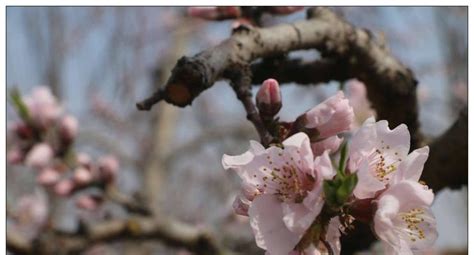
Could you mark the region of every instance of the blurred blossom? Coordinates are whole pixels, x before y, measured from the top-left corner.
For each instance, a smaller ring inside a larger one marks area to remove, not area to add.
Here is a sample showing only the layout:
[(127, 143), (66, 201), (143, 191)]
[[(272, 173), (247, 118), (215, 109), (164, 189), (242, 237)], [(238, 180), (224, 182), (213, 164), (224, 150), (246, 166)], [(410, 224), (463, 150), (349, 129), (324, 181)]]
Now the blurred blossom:
[(467, 104), (468, 97), (468, 93), (467, 86), (464, 82), (457, 82), (453, 87), (453, 92), (456, 98), (462, 102), (463, 104)]
[(58, 182), (59, 181), (61, 176), (60, 175), (56, 170), (50, 167), (46, 167), (42, 169), (41, 169), (39, 174), (37, 177), (37, 181), (39, 184), (47, 186), (52, 185)]
[(80, 208), (86, 210), (94, 210), (98, 208), (99, 204), (99, 200), (91, 195), (80, 195), (76, 201), (76, 205)]
[(85, 185), (91, 182), (93, 179), (92, 173), (87, 169), (83, 167), (79, 167), (74, 170), (74, 181), (79, 185)]
[(239, 17), (241, 14), (240, 7), (232, 6), (229, 6), (225, 7), (189, 7), (187, 10), (189, 16), (205, 19), (210, 20), (215, 20), (230, 19)]
[(62, 112), (62, 108), (59, 104), (56, 99), (52, 94), (49, 88), (45, 86), (40, 86), (34, 88), (31, 94), (24, 97), (23, 100), (25, 104), (28, 109), (29, 114), (31, 118), (37, 125), (41, 127), (45, 127), (49, 125), (58, 118)]
[(18, 203), (15, 205), (13, 213), (16, 220), (18, 224), (16, 227), (28, 238), (32, 238), (37, 235), (37, 233), (46, 222), (48, 215), (48, 208), (47, 199), (44, 193), (41, 193), (37, 190), (32, 194), (22, 196), (18, 199)]
[(22, 162), (24, 158), (24, 154), (21, 149), (17, 147), (12, 147), (7, 153), (7, 162), (10, 164), (18, 164)]
[(354, 128), (358, 127), (368, 118), (372, 116), (376, 116), (376, 112), (371, 108), (370, 103), (367, 98), (367, 94), (366, 87), (363, 83), (359, 81), (354, 79), (355, 80), (348, 81), (346, 85), (348, 89), (348, 99), (350, 104), (353, 108), (355, 117), (355, 121), (353, 123)]
[(289, 14), (303, 10), (306, 7), (302, 6), (273, 6), (275, 7), (270, 7), (270, 12), (274, 14), (288, 15)]
[(90, 155), (89, 155), (85, 153), (81, 152), (76, 155), (76, 157), (77, 163), (82, 166), (87, 168), (88, 167), (89, 167), (91, 163), (91, 159)]
[(99, 168), (102, 178), (107, 181), (113, 181), (116, 177), (119, 166), (119, 163), (115, 156), (111, 155), (106, 155), (108, 156), (103, 156), (99, 158), (98, 163)]
[(49, 145), (45, 143), (39, 143), (41, 144), (36, 144), (30, 151), (27, 155), (25, 161), (26, 165), (31, 167), (40, 168), (45, 167), (52, 159), (54, 155), (53, 150), (50, 145)]
[(66, 196), (70, 195), (72, 190), (74, 189), (74, 185), (73, 181), (69, 179), (64, 179), (66, 180), (62, 180), (57, 183), (54, 188), (55, 193), (61, 196)]
[(62, 118), (60, 125), (60, 130), (62, 138), (66, 140), (67, 141), (72, 141), (76, 136), (77, 135), (78, 123), (76, 118), (70, 115), (66, 115), (66, 116)]
[(31, 128), (22, 121), (17, 121), (19, 122), (15, 122), (12, 126), (11, 129), (19, 138), (24, 139), (28, 139), (32, 137), (33, 133)]

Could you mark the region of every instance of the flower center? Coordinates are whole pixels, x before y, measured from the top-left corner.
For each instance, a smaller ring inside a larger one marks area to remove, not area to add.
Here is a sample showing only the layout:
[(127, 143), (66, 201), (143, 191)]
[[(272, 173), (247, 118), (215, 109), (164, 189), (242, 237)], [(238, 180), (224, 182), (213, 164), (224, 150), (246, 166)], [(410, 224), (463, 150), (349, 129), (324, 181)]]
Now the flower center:
[(412, 242), (415, 242), (417, 237), (420, 240), (425, 238), (425, 234), (423, 230), (420, 226), (421, 223), (424, 222), (424, 218), (422, 217), (424, 214), (424, 210), (419, 208), (414, 208), (416, 209), (412, 209), (409, 211), (404, 213), (400, 213), (401, 218), (405, 223), (407, 226), (409, 237)]
[(373, 152), (371, 156), (372, 160), (371, 161), (371, 165), (373, 168), (375, 177), (381, 182), (387, 184), (390, 179), (390, 175), (397, 170), (397, 165), (403, 160), (399, 157), (399, 153), (397, 151), (391, 150), (389, 145), (384, 146), (384, 141), (381, 141), (382, 145), (379, 149), (377, 149)]

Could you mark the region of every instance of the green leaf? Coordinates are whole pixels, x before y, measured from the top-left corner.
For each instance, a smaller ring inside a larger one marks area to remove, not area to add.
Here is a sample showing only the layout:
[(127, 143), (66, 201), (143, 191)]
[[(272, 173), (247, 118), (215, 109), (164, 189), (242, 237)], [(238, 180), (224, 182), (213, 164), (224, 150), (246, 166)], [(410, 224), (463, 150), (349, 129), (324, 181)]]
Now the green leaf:
[(339, 165), (337, 173), (338, 175), (343, 176), (345, 175), (346, 164), (347, 158), (347, 142), (344, 142), (342, 146), (340, 154), (340, 158)]
[(337, 189), (336, 194), (336, 198), (338, 205), (342, 206), (347, 200), (352, 193), (358, 181), (357, 175), (358, 174), (354, 173), (348, 175), (344, 177), (341, 184)]
[(28, 121), (29, 119), (29, 114), (28, 109), (22, 100), (20, 92), (15, 88), (13, 88), (10, 93), (10, 95), (12, 102), (13, 105), (16, 109), (19, 115), (24, 121)]

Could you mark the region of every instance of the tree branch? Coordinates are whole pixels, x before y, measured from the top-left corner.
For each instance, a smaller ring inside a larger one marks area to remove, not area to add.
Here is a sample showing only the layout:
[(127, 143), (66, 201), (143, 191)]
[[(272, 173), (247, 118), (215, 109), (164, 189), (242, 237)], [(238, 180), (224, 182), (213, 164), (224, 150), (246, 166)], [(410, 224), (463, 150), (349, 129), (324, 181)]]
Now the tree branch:
[(421, 179), (427, 183), (435, 192), (445, 187), (456, 188), (460, 187), (462, 185), (467, 185), (468, 179), (468, 110), (466, 106), (461, 112), (457, 120), (445, 133), (430, 144), (430, 154), (426, 163)]
[(7, 234), (7, 249), (17, 254), (78, 254), (95, 244), (107, 242), (126, 240), (159, 240), (168, 246), (185, 248), (192, 252), (209, 255), (216, 254), (230, 254), (230, 252), (218, 246), (215, 241), (208, 232), (196, 228), (180, 222), (169, 219), (163, 218), (158, 219), (149, 217), (134, 217), (126, 219), (119, 219), (83, 226), (82, 230), (77, 233), (66, 233), (50, 231), (42, 234), (38, 240), (30, 242), (17, 233), (10, 229)]
[[(404, 122), (409, 127), (411, 135), (411, 142), (413, 149), (419, 145), (422, 137), (419, 131), (418, 112), (418, 106), (416, 96), (416, 81), (411, 71), (394, 58), (386, 48), (381, 43), (377, 42), (367, 30), (356, 28), (345, 21), (327, 8), (313, 8), (308, 11), (309, 20), (266, 28), (260, 28), (241, 26), (233, 31), (232, 36), (218, 45), (202, 52), (192, 57), (182, 57), (174, 68), (163, 90), (158, 90), (153, 96), (136, 105), (142, 110), (149, 110), (153, 104), (163, 99), (167, 102), (182, 107), (189, 105), (203, 91), (209, 88), (218, 80), (228, 78), (224, 74), (231, 69), (247, 66), (257, 59), (282, 55), (295, 50), (310, 49), (317, 49), (324, 58), (331, 58), (340, 63), (342, 59), (346, 60), (348, 74), (338, 76), (341, 77), (355, 77), (364, 82), (368, 88), (368, 96), (377, 112), (378, 118), (388, 120), (392, 128)], [(256, 80), (262, 80), (261, 76)]]

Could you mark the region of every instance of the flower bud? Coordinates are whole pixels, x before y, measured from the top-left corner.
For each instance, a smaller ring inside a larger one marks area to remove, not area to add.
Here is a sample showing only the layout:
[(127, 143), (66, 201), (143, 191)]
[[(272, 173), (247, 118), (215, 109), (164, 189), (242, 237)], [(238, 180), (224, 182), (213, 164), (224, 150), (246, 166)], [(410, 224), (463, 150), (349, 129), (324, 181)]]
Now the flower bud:
[(74, 185), (73, 181), (69, 179), (64, 179), (66, 180), (62, 180), (55, 185), (54, 189), (55, 193), (61, 196), (66, 196), (70, 195), (73, 189), (74, 189)]
[(83, 167), (79, 167), (74, 170), (74, 178), (73, 176), (75, 183), (77, 183), (79, 185), (86, 185), (93, 181), (93, 177), (90, 171), (87, 169)]
[(40, 168), (45, 167), (52, 159), (54, 155), (53, 150), (50, 145), (49, 145), (45, 143), (41, 143), (34, 146), (27, 155), (26, 158), (26, 165), (31, 167)]
[(119, 163), (117, 159), (113, 156), (111, 155), (107, 155), (109, 156), (104, 156), (100, 158), (99, 158), (98, 162), (100, 174), (104, 181), (110, 182), (113, 181), (116, 177), (119, 166)]
[(33, 135), (33, 130), (27, 125), (23, 122), (18, 122), (13, 125), (13, 130), (18, 137), (25, 140), (31, 138)]
[(278, 113), (282, 106), (281, 93), (278, 82), (274, 79), (266, 79), (263, 83), (258, 92), (256, 98), (257, 106), (260, 112), (260, 116), (272, 117)]
[(77, 119), (70, 115), (66, 115), (68, 116), (63, 117), (60, 123), (60, 133), (63, 140), (67, 142), (71, 142), (76, 136), (77, 134), (78, 124)]
[(283, 15), (287, 15), (292, 13), (297, 12), (304, 9), (304, 6), (275, 6), (270, 8), (270, 13)]
[(59, 181), (60, 177), (60, 175), (55, 169), (48, 167), (41, 169), (40, 173), (39, 174), (36, 179), (38, 183), (45, 186), (49, 186), (55, 184)]

